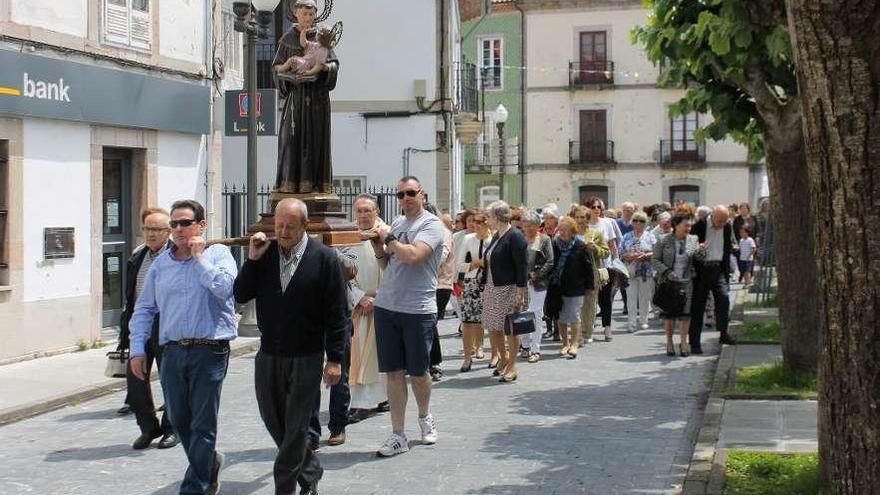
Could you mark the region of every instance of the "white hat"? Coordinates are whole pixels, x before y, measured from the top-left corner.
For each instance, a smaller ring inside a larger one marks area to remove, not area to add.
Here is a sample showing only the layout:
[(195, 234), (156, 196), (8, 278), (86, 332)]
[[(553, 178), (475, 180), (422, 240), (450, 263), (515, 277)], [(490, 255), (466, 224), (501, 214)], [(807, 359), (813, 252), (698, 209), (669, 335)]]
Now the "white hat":
[(294, 8), (299, 8), (306, 7), (311, 8), (317, 11), (317, 4), (315, 0), (296, 0)]

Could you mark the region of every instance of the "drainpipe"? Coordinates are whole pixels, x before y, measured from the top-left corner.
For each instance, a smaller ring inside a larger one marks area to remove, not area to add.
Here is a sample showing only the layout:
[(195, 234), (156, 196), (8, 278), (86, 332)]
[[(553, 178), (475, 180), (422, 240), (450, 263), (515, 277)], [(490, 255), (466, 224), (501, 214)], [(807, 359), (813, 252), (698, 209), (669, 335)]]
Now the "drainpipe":
[(527, 118), (526, 105), (527, 71), (526, 32), (526, 16), (524, 11), (520, 6), (521, 0), (516, 0), (513, 5), (519, 11), (521, 18), (521, 55), (522, 59), (521, 64), (521, 85), (520, 89), (521, 95), (521, 107), (520, 111), (521, 125), (519, 144), (518, 148), (519, 158), (518, 162), (521, 187), (521, 200), (522, 204), (527, 204), (526, 169), (526, 165), (525, 161), (526, 157)]

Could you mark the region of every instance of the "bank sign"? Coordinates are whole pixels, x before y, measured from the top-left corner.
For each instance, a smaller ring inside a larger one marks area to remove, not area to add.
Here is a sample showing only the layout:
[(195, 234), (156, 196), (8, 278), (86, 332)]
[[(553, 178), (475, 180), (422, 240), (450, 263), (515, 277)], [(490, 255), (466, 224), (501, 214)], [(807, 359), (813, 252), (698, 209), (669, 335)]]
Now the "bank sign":
[(136, 72), (118, 70), (5, 50), (0, 51), (0, 115), (6, 115), (68, 120), (106, 125), (206, 134), (210, 132), (210, 86), (144, 75)]
[[(225, 93), (225, 136), (248, 136), (248, 116), (249, 104), (247, 91), (231, 90)], [(256, 95), (255, 109), (257, 116), (257, 136), (263, 136), (276, 135), (277, 91), (273, 89), (259, 89)]]

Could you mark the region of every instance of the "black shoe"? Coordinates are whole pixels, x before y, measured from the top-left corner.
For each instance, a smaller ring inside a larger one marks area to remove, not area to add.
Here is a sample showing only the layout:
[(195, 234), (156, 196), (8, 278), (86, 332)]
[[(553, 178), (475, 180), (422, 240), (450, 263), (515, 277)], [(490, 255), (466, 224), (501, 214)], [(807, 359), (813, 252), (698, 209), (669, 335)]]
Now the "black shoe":
[(225, 459), (224, 455), (220, 453), (215, 451), (215, 462), (212, 470), (210, 482), (206, 491), (206, 495), (216, 495), (219, 491), (220, 485), (219, 478), (219, 474), (222, 468)]
[(691, 349), (691, 354), (700, 355), (701, 355), (704, 353), (700, 346), (699, 347), (693, 346)]
[(169, 432), (164, 434), (158, 444), (156, 448), (162, 449), (166, 449), (174, 447), (180, 443), (178, 436), (173, 432)]
[(366, 419), (371, 415), (371, 411), (366, 409), (352, 409), (348, 412), (346, 423), (349, 424), (353, 424), (357, 423)]
[(463, 364), (460, 369), (460, 373), (463, 373), (470, 372), (472, 368), (472, 363), (465, 364)]
[(380, 413), (389, 412), (390, 410), (390, 406), (388, 402), (389, 401), (384, 401), (380, 403), (379, 403), (375, 409), (375, 412)]
[(150, 433), (143, 433), (132, 443), (132, 448), (136, 450), (142, 450), (148, 448), (151, 444), (153, 440), (162, 436), (162, 430), (158, 430)]
[(433, 382), (439, 382), (443, 378), (443, 374), (442, 370), (438, 367), (431, 367), (430, 370), (430, 375)]
[(125, 404), (115, 412), (119, 415), (126, 415), (130, 413), (131, 413), (131, 409), (129, 405)]
[(727, 332), (722, 332), (720, 336), (719, 341), (721, 344), (732, 345), (736, 345), (736, 339), (735, 339)]
[(318, 495), (317, 482), (314, 482), (314, 483), (307, 487), (302, 487), (300, 493), (300, 495)]
[(315, 453), (320, 451), (320, 447), (319, 440), (315, 439), (310, 439), (309, 442), (309, 449), (314, 453)]
[(626, 307), (624, 307), (622, 313), (620, 314), (624, 315), (628, 315), (628, 308)]
[(163, 405), (159, 406), (156, 410), (156, 412), (164, 412), (166, 408), (164, 403)]
[(547, 331), (542, 334), (542, 339), (548, 340), (546, 339), (551, 339), (553, 335), (551, 331)]

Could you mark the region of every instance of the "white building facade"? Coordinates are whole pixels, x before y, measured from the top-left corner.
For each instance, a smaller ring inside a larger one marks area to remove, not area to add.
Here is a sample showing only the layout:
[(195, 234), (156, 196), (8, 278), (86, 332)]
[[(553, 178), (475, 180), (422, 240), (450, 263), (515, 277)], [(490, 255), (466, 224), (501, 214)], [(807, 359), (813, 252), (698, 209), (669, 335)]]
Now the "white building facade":
[(0, 151), (0, 322), (0, 363), (87, 346), (114, 335), (123, 303), (127, 260), (132, 249), (142, 242), (140, 213), (147, 205), (168, 208), (175, 199), (195, 199), (206, 205), (212, 233), (220, 226), (214, 216), (219, 190), (219, 134), (212, 127), (212, 74), (222, 56), (215, 47), (214, 26), (222, 20), (212, 0), (0, 0)]
[(648, 61), (641, 46), (631, 44), (630, 33), (634, 26), (646, 24), (648, 14), (639, 1), (625, 0), (610, 1), (576, 0), (564, 3), (539, 0), (523, 0), (522, 5), (526, 12), (527, 117), (526, 150), (528, 169), (527, 194), (529, 204), (536, 205), (552, 202), (565, 206), (595, 195), (611, 206), (630, 200), (645, 205), (662, 201), (713, 204), (757, 200), (764, 173), (762, 165), (748, 162), (746, 148), (732, 141), (696, 143), (693, 131), (709, 122), (710, 116), (692, 114), (673, 119), (669, 117), (668, 108), (685, 94), (683, 89), (661, 87), (657, 85), (659, 70)]
[[(342, 20), (345, 32), (335, 50), (340, 62), (337, 87), (331, 92), (332, 160), (335, 186), (363, 190), (373, 187), (395, 186), (401, 175), (415, 175), (420, 179), (432, 202), (444, 210), (461, 202), (462, 160), (455, 132), (455, 117), (460, 111), (461, 88), (457, 77), (461, 51), (457, 0), (369, 0), (336, 0), (326, 26)], [(226, 184), (244, 184), (246, 177), (246, 137), (232, 137), (224, 140), (223, 157), (223, 179)], [(270, 39), (262, 43), (258, 58), (260, 87), (272, 87), (271, 56), (275, 54), (272, 43), (291, 26), (283, 12), (286, 0), (277, 11)], [(277, 136), (259, 137), (258, 165), (259, 185), (274, 185), (277, 168)]]

